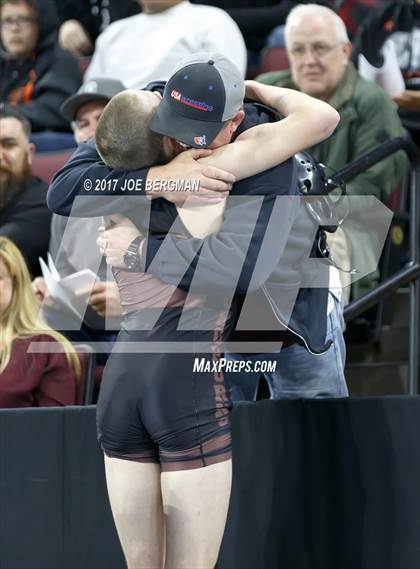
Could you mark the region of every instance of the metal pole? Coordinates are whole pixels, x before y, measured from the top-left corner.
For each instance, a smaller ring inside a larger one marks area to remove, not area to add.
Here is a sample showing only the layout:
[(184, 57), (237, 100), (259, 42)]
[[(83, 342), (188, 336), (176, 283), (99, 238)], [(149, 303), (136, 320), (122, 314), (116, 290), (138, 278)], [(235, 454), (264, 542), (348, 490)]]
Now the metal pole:
[[(419, 339), (419, 302), (420, 280), (417, 278), (410, 282), (410, 300), (409, 345), (408, 380), (408, 391), (409, 395), (417, 395), (418, 389)], [(410, 256), (413, 262), (417, 265), (419, 258), (419, 199), (417, 193), (419, 186), (419, 181), (418, 162), (412, 170), (410, 184), (410, 203), (411, 213), (410, 236)]]
[(401, 287), (408, 284), (416, 279), (420, 279), (420, 266), (418, 263), (414, 264), (411, 262), (409, 266), (401, 270), (397, 273), (388, 278), (385, 282), (380, 284), (374, 289), (359, 299), (355, 300), (345, 307), (344, 312), (344, 317), (347, 322), (351, 320), (371, 307), (375, 305), (380, 301), (388, 297)]
[(399, 150), (404, 150), (408, 156), (412, 164), (410, 183), (410, 265), (387, 280), (362, 298), (353, 302), (345, 309), (344, 314), (345, 320), (350, 320), (392, 293), (400, 286), (409, 283), (410, 293), (409, 346), (409, 354), (407, 384), (407, 390), (410, 395), (416, 395), (418, 391), (419, 339), (420, 282), (419, 251), (420, 200), (417, 194), (420, 189), (420, 151), (411, 140), (402, 137), (385, 141), (381, 145), (350, 163), (333, 175), (326, 183), (326, 192), (333, 191), (340, 182), (347, 182), (370, 167)]
[(344, 182), (348, 182), (358, 175), (377, 163), (381, 161), (399, 150), (404, 150), (413, 164), (419, 165), (419, 150), (411, 140), (399, 137), (385, 141), (379, 146), (361, 156), (348, 164), (331, 176), (332, 189), (334, 189), (336, 183)]

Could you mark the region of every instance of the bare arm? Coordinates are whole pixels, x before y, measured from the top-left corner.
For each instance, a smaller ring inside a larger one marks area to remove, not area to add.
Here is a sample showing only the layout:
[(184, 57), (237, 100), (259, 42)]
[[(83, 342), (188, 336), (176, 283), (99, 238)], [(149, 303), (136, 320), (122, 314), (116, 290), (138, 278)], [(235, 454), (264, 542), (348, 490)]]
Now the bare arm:
[(200, 159), (201, 162), (230, 171), (239, 180), (257, 174), (285, 161), (296, 153), (312, 146), (329, 137), (336, 127), (340, 119), (338, 112), (326, 103), (295, 90), (266, 85), (252, 81), (246, 81), (246, 93), (247, 97), (257, 100), (279, 112), (285, 118), (277, 122), (259, 125), (252, 128), (241, 134), (233, 143), (217, 149), (210, 156)]

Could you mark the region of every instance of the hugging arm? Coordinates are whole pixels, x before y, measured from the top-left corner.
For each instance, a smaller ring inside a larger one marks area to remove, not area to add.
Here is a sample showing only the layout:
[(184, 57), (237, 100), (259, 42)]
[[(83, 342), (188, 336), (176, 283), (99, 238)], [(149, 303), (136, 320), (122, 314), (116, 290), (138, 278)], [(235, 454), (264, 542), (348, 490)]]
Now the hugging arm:
[[(330, 136), (339, 121), (339, 115), (331, 106), (297, 91), (268, 86), (251, 81), (247, 85), (247, 96), (258, 100), (286, 117), (275, 123), (261, 124), (247, 130), (238, 137), (234, 143), (218, 149), (210, 156), (200, 161), (230, 169), (239, 180), (263, 172), (258, 178), (258, 183), (244, 188), (246, 196), (265, 196), (262, 206), (245, 201), (226, 207), (223, 225), (218, 232), (209, 236), (203, 241), (199, 239), (180, 239), (170, 234), (166, 237), (164, 248), (161, 241), (149, 237), (148, 242), (145, 269), (164, 281), (185, 288), (190, 285), (194, 276), (195, 291), (223, 290), (229, 288), (232, 278), (240, 272), (237, 294), (246, 292), (260, 251), (276, 196), (289, 196), (289, 200), (283, 200), (278, 241), (274, 242), (272, 238), (265, 242), (262, 263), (252, 281), (252, 290), (259, 289), (277, 265), (285, 246), (292, 217), (293, 203), (290, 199), (290, 192), (296, 185), (290, 158), (296, 153)], [(251, 220), (250, 215), (261, 206), (261, 211), (257, 219)], [(233, 265), (235, 259), (243, 264), (242, 268)], [(193, 260), (185, 273), (185, 264), (189, 259)], [(235, 193), (241, 194), (241, 188), (236, 184)], [(273, 186), (273, 166), (277, 183)], [(194, 273), (199, 261), (201, 269)]]
[[(145, 196), (146, 184), (148, 180), (196, 180), (199, 184), (199, 195), (212, 199), (226, 197), (231, 186), (235, 179), (231, 173), (207, 164), (201, 164), (198, 158), (210, 154), (208, 150), (191, 150), (183, 153), (165, 165), (131, 171), (120, 169), (112, 169), (103, 162), (98, 154), (94, 139), (86, 143), (82, 143), (68, 161), (54, 177), (48, 191), (47, 200), (48, 207), (54, 212), (65, 216), (96, 217), (120, 213), (128, 214), (133, 208), (132, 200), (126, 200), (127, 196)], [(149, 192), (149, 197), (160, 197), (175, 203), (185, 200), (185, 194), (178, 192), (162, 192), (157, 193)], [(135, 188), (129, 192), (128, 187)]]
[[(145, 196), (144, 183), (148, 174), (147, 168), (134, 171), (114, 170), (108, 167), (101, 159), (96, 149), (95, 141), (93, 139), (86, 143), (82, 143), (68, 161), (55, 175), (48, 190), (47, 199), (47, 206), (57, 214), (65, 216), (90, 217), (97, 217), (114, 213), (128, 213), (132, 207), (132, 201), (125, 199), (128, 192), (122, 191), (126, 179), (140, 180), (138, 184), (143, 190), (136, 192), (132, 192), (128, 195), (139, 194)], [(105, 189), (102, 191), (96, 191), (101, 187)]]
[[(248, 82), (247, 94), (271, 106), (287, 118), (275, 123), (262, 124), (245, 131), (234, 143), (218, 149), (210, 156), (203, 158), (199, 162), (233, 170), (237, 178), (244, 178), (263, 172), (257, 181), (252, 181), (253, 188), (246, 187), (242, 193), (248, 198), (253, 195), (253, 203), (236, 203), (233, 207), (232, 196), (225, 213), (223, 224), (217, 234), (211, 235), (205, 240), (195, 239), (179, 239), (175, 234), (168, 234), (163, 242), (150, 236), (147, 245), (145, 265), (146, 270), (164, 281), (188, 289), (194, 275), (194, 291), (214, 292), (231, 289), (232, 279), (240, 275), (237, 293), (245, 292), (250, 281), (268, 223), (275, 196), (287, 196), (296, 184), (291, 163), (283, 162), (297, 152), (329, 136), (337, 124), (339, 117), (338, 113), (327, 104), (295, 91)], [(257, 279), (251, 281), (257, 289), (276, 267), (285, 243), (277, 242), (268, 255), (264, 249), (264, 262)], [(266, 196), (260, 213), (261, 202), (255, 203), (256, 196)], [(280, 169), (276, 176), (274, 185), (271, 170), (275, 166)], [(285, 207), (285, 219), (291, 220), (286, 206)], [(240, 198), (241, 190), (235, 186), (235, 192)], [(196, 271), (199, 262), (201, 267)]]
[[(240, 294), (257, 289), (264, 283), (276, 267), (282, 255), (295, 215), (298, 197), (289, 195), (294, 181), (292, 160), (276, 166), (276, 170), (262, 174), (252, 188), (246, 187), (247, 180), (236, 184), (235, 189), (240, 195), (231, 196), (228, 201), (222, 224), (218, 232), (201, 239), (193, 238), (183, 239), (170, 232), (163, 241), (149, 236), (144, 257), (145, 270), (163, 281), (188, 290), (194, 278), (194, 292), (213, 293), (221, 293), (231, 290), (232, 280), (239, 277), (236, 293)], [(269, 222), (276, 224), (275, 240), (269, 232), (270, 238), (265, 239)], [(257, 274), (253, 275), (257, 259), (259, 259), (259, 268)], [(273, 178), (278, 182), (273, 186)], [(252, 285), (249, 287), (252, 276)]]
[(281, 120), (273, 123), (261, 124), (247, 130), (238, 136), (235, 142), (215, 150), (212, 155), (201, 159), (201, 162), (227, 169), (239, 180), (252, 176), (275, 166), (291, 157), (296, 153), (312, 146), (326, 139), (332, 134), (340, 119), (338, 112), (328, 104), (295, 90), (266, 85), (252, 81), (246, 81), (246, 96), (267, 105), (285, 117)]

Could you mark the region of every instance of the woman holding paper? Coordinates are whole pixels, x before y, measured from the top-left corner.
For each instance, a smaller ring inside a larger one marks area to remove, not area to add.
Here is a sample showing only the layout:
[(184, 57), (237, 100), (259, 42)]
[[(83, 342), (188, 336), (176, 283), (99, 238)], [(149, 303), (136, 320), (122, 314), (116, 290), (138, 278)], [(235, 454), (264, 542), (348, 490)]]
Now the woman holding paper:
[(0, 408), (4, 408), (75, 405), (76, 401), (76, 387), (81, 375), (81, 364), (70, 343), (60, 334), (50, 328), (38, 318), (39, 305), (32, 291), (29, 273), (22, 255), (16, 246), (8, 238), (0, 237)]

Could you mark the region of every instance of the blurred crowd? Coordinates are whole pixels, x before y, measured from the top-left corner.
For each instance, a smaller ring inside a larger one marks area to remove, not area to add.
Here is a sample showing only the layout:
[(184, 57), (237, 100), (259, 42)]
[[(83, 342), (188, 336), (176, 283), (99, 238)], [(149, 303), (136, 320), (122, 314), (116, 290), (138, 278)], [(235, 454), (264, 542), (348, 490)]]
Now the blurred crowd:
[[(326, 0), (321, 2), (218, 0), (204, 2), (181, 0), (0, 0), (0, 407), (20, 407), (80, 404), (83, 400), (88, 369), (86, 356), (77, 353), (72, 343), (100, 342), (111, 349), (123, 314), (116, 285), (98, 250), (85, 245), (94, 241), (102, 219), (69, 219), (50, 212), (45, 201), (50, 178), (64, 163), (76, 146), (93, 138), (102, 111), (113, 96), (127, 88), (142, 89), (152, 81), (167, 80), (181, 59), (196, 52), (219, 52), (230, 58), (245, 76), (267, 84), (296, 89), (330, 103), (340, 114), (341, 122), (331, 138), (309, 150), (315, 158), (336, 171), (390, 138), (409, 135), (418, 143), (420, 127), (420, 1)], [(91, 291), (76, 292), (88, 305), (81, 329), (66, 316), (65, 325), (60, 322), (64, 308), (49, 288), (38, 261), (49, 256), (62, 279), (89, 268), (99, 276)], [(372, 195), (388, 206), (406, 171), (407, 162), (403, 153), (397, 153), (357, 176), (347, 186), (348, 195)], [(347, 241), (339, 231), (331, 240), (331, 248), (345, 266), (357, 262), (357, 255), (370, 253), (362, 223)], [(378, 270), (350, 287), (343, 281), (345, 302), (358, 298), (375, 286), (380, 278)], [(101, 371), (109, 350), (103, 349), (96, 359), (94, 377), (96, 395), (99, 388)], [(33, 340), (42, 347), (37, 352), (26, 349)]]

